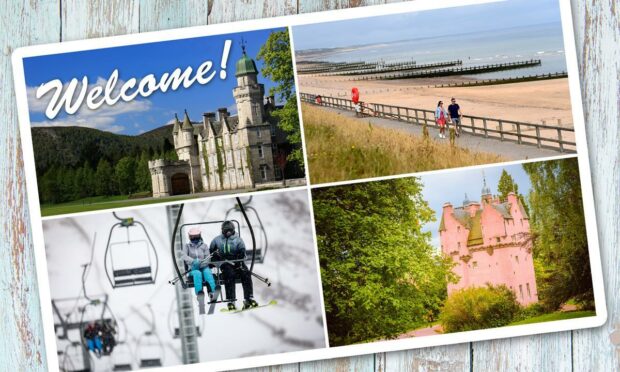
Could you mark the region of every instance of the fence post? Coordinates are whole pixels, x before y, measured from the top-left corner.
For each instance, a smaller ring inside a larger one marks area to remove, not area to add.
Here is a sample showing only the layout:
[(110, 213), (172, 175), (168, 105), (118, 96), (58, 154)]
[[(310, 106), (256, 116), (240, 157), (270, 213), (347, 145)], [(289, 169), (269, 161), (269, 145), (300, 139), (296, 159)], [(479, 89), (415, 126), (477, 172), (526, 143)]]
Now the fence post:
[(415, 114), (415, 118), (416, 124), (420, 124), (418, 114), (418, 109), (414, 109)]
[(500, 137), (500, 141), (503, 141), (504, 139), (503, 122), (500, 120), (498, 120), (499, 124)]
[(536, 131), (537, 147), (540, 148), (541, 148), (541, 144), (540, 131), (540, 126), (536, 125)]
[(561, 134), (562, 129), (561, 128), (557, 128), (558, 138), (558, 145), (559, 143), (560, 152), (564, 152), (563, 142), (562, 137), (562, 132)]
[(517, 134), (518, 140), (518, 144), (521, 144), (522, 142), (521, 131), (521, 127), (519, 122), (518, 121), (516, 125), (517, 129)]
[(483, 118), (484, 137), (487, 138), (488, 138), (488, 136), (487, 123), (486, 118)]

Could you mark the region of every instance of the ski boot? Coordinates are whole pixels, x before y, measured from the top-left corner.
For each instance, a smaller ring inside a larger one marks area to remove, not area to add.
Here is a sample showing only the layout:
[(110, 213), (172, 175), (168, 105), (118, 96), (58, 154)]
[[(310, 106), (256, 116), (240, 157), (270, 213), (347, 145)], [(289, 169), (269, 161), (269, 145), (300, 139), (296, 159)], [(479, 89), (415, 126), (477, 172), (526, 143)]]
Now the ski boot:
[(244, 300), (243, 310), (245, 310), (251, 308), (258, 307), (258, 303), (252, 298), (251, 298)]
[(229, 302), (227, 305), (229, 311), (233, 311), (237, 310), (236, 306), (235, 306), (234, 302)]

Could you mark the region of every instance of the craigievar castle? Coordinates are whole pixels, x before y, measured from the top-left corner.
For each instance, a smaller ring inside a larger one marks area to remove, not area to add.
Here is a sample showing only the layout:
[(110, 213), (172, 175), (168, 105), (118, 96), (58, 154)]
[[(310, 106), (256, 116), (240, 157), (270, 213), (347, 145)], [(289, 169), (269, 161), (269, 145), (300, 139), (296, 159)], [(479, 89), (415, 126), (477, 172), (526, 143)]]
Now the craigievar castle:
[(182, 123), (175, 117), (173, 132), (174, 147), (178, 155), (178, 161), (171, 161), (160, 159), (148, 162), (152, 180), (153, 197), (158, 197), (201, 192), (254, 188), (259, 184), (268, 184), (282, 179), (283, 172), (274, 160), (278, 154), (284, 153), (284, 149), (290, 147), (286, 140), (286, 135), (277, 126), (277, 119), (270, 114), (276, 108), (273, 96), (265, 98), (264, 85), (259, 83), (257, 79), (258, 72), (255, 62), (247, 56), (244, 48), (243, 56), (236, 64), (237, 87), (232, 90), (238, 114), (232, 117), (226, 108), (218, 108), (218, 113), (208, 112), (203, 114), (202, 122), (193, 123), (186, 112)]

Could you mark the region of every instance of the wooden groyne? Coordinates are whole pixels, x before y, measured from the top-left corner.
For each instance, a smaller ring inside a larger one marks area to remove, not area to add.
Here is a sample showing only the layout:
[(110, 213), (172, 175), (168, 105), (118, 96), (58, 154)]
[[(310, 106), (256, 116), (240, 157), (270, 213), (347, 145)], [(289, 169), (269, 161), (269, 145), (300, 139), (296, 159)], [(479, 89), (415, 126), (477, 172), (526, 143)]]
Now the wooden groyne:
[[(375, 68), (377, 65), (376, 63), (358, 62), (335, 62), (317, 61), (318, 65), (314, 66), (310, 66), (302, 68), (298, 68), (297, 71), (300, 74), (318, 74), (332, 72), (355, 70), (359, 70)], [(305, 63), (309, 65), (309, 62)]]
[(532, 75), (510, 78), (509, 78), (478, 80), (455, 83), (447, 84), (434, 85), (435, 88), (456, 87), (481, 86), (490, 85), (497, 85), (531, 81), (546, 80), (562, 78), (568, 77), (568, 72), (557, 72), (559, 73), (540, 74), (536, 75)]
[(476, 66), (455, 68), (436, 69), (427, 71), (409, 72), (404, 73), (379, 76), (367, 76), (361, 77), (357, 80), (390, 80), (403, 79), (426, 78), (441, 77), (446, 76), (459, 75), (474, 74), (499, 71), (537, 66), (541, 64), (541, 60), (532, 60), (515, 62), (498, 64), (492, 64)]
[[(521, 122), (493, 118), (473, 116), (462, 116), (462, 127), (464, 131), (471, 135), (514, 142), (519, 144), (536, 146), (540, 148), (546, 148), (561, 152), (576, 152), (576, 143), (565, 138), (574, 137), (574, 128), (542, 124)], [(366, 115), (396, 120), (413, 124), (435, 126), (434, 111), (430, 110), (420, 109), (373, 103), (363, 103), (364, 111)], [(342, 109), (351, 111), (355, 110), (355, 106), (351, 100), (340, 98), (321, 96), (321, 106)], [(302, 102), (318, 105), (314, 94), (300, 93), (300, 98)]]
[(382, 66), (378, 66), (373, 69), (356, 70), (350, 71), (332, 73), (320, 74), (320, 76), (328, 76), (332, 75), (345, 76), (366, 75), (375, 74), (380, 74), (401, 71), (423, 70), (437, 68), (455, 66), (462, 65), (462, 60), (453, 60), (455, 61), (450, 61), (419, 65), (414, 62), (405, 64), (400, 64), (386, 67)]

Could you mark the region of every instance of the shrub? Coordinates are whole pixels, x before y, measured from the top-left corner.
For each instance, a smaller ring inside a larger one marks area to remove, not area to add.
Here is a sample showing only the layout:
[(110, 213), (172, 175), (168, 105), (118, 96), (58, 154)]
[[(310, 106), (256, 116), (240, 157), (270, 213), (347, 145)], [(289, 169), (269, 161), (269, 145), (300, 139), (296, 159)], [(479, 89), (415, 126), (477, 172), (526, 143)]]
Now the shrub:
[(524, 320), (530, 318), (536, 317), (547, 312), (545, 308), (542, 303), (535, 303), (520, 309), (512, 321), (515, 322)]
[(513, 292), (504, 285), (496, 286), (489, 285), (486, 287), (471, 287), (452, 293), (446, 301), (439, 318), (445, 333), (456, 332), (497, 327), (504, 326), (511, 322), (519, 310), (520, 307)]

